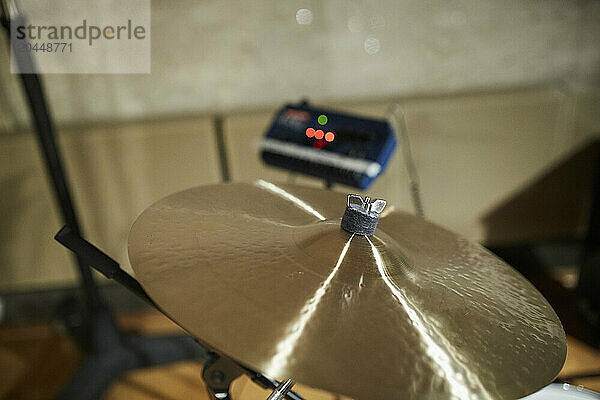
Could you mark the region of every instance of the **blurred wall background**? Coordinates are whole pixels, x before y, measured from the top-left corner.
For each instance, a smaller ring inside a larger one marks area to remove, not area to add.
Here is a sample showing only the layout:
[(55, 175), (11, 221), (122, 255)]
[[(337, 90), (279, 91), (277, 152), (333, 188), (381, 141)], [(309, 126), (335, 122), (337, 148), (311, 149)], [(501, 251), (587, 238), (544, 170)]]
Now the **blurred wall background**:
[[(383, 117), (391, 104), (399, 103), (405, 115), (422, 186), (426, 217), (474, 240), (483, 240), (480, 216), (600, 131), (600, 1), (402, 1), (223, 1), (152, 1), (152, 73), (148, 75), (45, 75), (47, 97), (59, 128), (59, 138), (86, 236), (127, 267), (126, 240), (130, 224), (145, 207), (166, 194), (195, 185), (222, 181), (215, 127), (216, 121), (222, 121), (225, 151), (232, 180), (288, 180), (288, 174), (261, 165), (257, 145), (276, 109), (285, 102), (309, 98), (313, 103)], [(72, 283), (75, 275), (69, 256), (51, 237), (61, 227), (17, 78), (10, 73), (6, 40), (1, 41), (0, 79), (0, 172), (2, 225), (0, 231), (0, 290), (24, 290)], [(404, 209), (412, 210), (401, 152), (396, 153), (387, 173), (368, 191)], [(297, 183), (322, 184), (309, 178), (298, 178)]]

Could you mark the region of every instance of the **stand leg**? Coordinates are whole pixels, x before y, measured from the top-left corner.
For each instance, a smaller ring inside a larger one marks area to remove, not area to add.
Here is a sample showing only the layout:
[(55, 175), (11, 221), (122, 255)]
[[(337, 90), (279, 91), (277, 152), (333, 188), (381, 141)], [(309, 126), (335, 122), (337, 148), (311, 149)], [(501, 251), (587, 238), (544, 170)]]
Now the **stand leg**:
[(86, 357), (80, 365), (78, 369), (67, 385), (61, 392), (57, 398), (59, 400), (91, 400), (100, 399), (102, 395), (109, 386), (124, 373), (129, 370), (135, 368), (137, 361), (135, 355), (131, 352), (124, 348), (105, 353)]
[[(149, 337), (133, 336), (122, 339), (126, 346), (114, 346), (110, 351), (89, 356), (84, 359), (66, 387), (62, 391), (58, 397), (59, 400), (92, 400), (99, 399), (109, 386), (121, 376), (128, 371), (144, 367), (162, 365), (183, 360), (201, 360), (206, 354), (202, 348), (189, 336), (181, 336)], [(216, 399), (224, 399), (228, 397), (219, 397)]]

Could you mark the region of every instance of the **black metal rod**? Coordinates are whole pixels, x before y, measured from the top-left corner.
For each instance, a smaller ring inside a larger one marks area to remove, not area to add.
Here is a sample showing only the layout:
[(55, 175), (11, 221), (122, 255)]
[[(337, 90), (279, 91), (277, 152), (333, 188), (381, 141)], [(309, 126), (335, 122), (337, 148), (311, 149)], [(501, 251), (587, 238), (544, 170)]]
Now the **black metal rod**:
[(231, 180), (231, 176), (229, 168), (229, 163), (227, 153), (225, 136), (223, 123), (224, 124), (223, 118), (220, 116), (216, 116), (214, 120), (215, 136), (217, 147), (221, 172), (221, 177), (223, 182), (228, 182)]
[[(19, 74), (30, 109), (38, 141), (45, 160), (47, 171), (52, 180), (55, 197), (60, 207), (61, 213), (65, 223), (77, 233), (81, 232), (80, 227), (62, 164), (60, 151), (56, 143), (54, 127), (46, 101), (42, 84), (38, 74), (32, 72), (36, 71), (34, 62), (27, 48), (16, 48), (11, 39), (11, 25), (20, 26), (26, 26), (26, 20), (20, 15), (7, 16), (7, 10), (3, 9), (2, 24), (6, 29), (12, 51), (12, 55), (16, 61), (19, 71), (27, 72)], [(79, 257), (76, 262), (80, 273), (80, 281), (88, 306), (91, 308), (101, 304), (100, 294), (90, 269), (85, 264)], [(27, 44), (23, 39), (20, 44)]]
[(86, 265), (95, 269), (108, 278), (116, 281), (121, 284), (151, 305), (159, 309), (143, 288), (138, 281), (121, 268), (117, 262), (105, 253), (84, 239), (70, 227), (64, 226), (55, 236), (56, 240), (67, 248), (75, 253)]
[[(270, 378), (258, 373), (254, 372), (248, 369), (246, 373), (250, 378), (251, 380), (260, 386), (266, 389), (270, 390), (274, 390), (281, 384), (277, 380)], [(293, 391), (289, 391), (284, 398), (288, 400), (303, 400), (303, 397), (299, 394)]]

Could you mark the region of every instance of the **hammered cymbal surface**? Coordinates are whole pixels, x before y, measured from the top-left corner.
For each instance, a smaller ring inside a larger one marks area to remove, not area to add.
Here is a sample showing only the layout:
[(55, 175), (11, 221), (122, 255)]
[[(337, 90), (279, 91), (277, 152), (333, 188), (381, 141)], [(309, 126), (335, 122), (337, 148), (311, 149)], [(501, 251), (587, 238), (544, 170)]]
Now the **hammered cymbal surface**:
[(137, 277), (152, 299), (192, 335), (233, 359), (261, 373), (279, 379), (290, 378), (307, 385), (363, 400), (389, 399), (515, 399), (534, 392), (552, 381), (566, 360), (566, 338), (558, 317), (540, 293), (521, 275), (484, 248), (427, 221), (387, 206), (372, 237), (350, 234), (339, 227), (346, 204), (346, 195), (331, 191), (259, 181), (252, 184), (222, 184), (193, 188), (164, 198), (145, 210), (134, 223), (129, 238), (129, 258)]

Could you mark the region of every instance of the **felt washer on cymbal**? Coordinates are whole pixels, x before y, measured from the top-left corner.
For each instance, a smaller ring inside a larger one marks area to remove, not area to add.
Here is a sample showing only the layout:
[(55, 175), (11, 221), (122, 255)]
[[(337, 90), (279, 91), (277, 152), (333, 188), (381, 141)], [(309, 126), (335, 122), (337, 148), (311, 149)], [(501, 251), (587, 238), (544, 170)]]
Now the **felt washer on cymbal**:
[[(347, 200), (347, 206), (341, 222), (341, 227), (348, 232), (368, 236), (373, 235), (379, 220), (379, 213), (382, 211), (386, 204), (386, 200), (376, 199), (372, 204), (369, 197), (367, 197), (363, 200), (359, 195), (349, 194)], [(360, 201), (360, 203), (352, 203), (352, 200), (356, 201)]]

